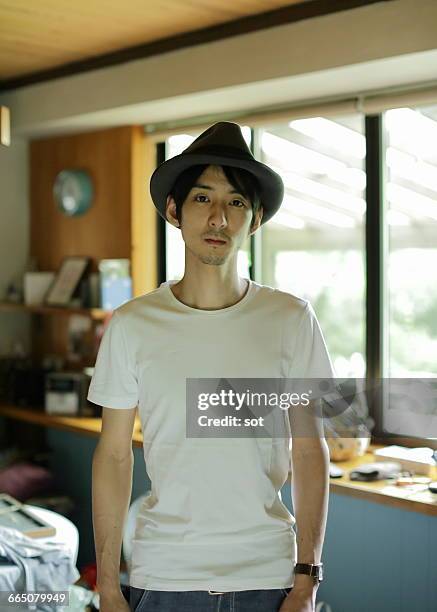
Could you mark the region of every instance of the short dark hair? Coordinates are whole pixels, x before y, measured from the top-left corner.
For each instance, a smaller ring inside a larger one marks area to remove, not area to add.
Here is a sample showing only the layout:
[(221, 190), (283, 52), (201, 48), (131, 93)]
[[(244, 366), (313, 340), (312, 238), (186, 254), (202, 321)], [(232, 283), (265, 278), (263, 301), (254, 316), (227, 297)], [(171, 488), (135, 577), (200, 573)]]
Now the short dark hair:
[[(251, 226), (255, 218), (255, 214), (261, 207), (261, 189), (258, 180), (253, 174), (246, 170), (241, 168), (223, 165), (221, 167), (229, 183), (251, 202), (252, 208), (252, 215)], [(200, 164), (191, 166), (183, 171), (177, 178), (169, 194), (172, 196), (176, 204), (176, 214), (177, 218), (181, 224), (182, 206), (192, 188), (198, 178), (210, 164)]]

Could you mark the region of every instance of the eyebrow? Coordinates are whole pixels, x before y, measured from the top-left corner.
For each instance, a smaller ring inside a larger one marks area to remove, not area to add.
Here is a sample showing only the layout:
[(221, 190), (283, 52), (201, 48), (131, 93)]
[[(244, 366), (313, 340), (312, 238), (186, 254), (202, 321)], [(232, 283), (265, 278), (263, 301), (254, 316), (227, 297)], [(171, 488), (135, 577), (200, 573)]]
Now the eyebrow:
[[(214, 190), (214, 188), (210, 186), (196, 183), (193, 187), (193, 188), (197, 188), (210, 190)], [(233, 189), (232, 189), (228, 191), (231, 194), (237, 194), (243, 196), (241, 197), (245, 197), (244, 195), (237, 190)]]

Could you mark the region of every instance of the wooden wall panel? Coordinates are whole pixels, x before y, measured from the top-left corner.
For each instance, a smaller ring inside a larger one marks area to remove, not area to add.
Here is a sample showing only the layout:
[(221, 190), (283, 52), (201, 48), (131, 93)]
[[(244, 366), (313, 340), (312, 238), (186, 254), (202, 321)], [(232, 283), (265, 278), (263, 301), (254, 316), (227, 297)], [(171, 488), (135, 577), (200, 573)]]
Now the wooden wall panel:
[[(35, 141), (30, 144), (30, 185), (31, 229), (30, 246), (31, 254), (35, 256), (42, 270), (56, 270), (65, 255), (88, 255), (94, 258), (93, 270), (97, 271), (96, 260), (103, 258), (131, 258), (131, 191), (132, 187), (131, 166), (131, 149), (132, 127), (123, 127), (113, 129)], [(90, 210), (81, 217), (66, 217), (58, 210), (52, 191), (55, 178), (62, 169), (87, 169), (93, 180), (95, 191), (94, 203)]]

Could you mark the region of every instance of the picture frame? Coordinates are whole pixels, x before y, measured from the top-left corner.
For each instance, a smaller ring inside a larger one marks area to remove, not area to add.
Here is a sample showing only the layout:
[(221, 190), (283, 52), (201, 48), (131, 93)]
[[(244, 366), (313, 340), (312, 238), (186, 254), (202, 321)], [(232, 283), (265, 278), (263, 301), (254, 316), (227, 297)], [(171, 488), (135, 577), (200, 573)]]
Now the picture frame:
[(91, 262), (91, 258), (86, 256), (66, 256), (63, 260), (55, 277), (44, 297), (44, 304), (51, 306), (68, 306), (76, 290), (87, 271)]

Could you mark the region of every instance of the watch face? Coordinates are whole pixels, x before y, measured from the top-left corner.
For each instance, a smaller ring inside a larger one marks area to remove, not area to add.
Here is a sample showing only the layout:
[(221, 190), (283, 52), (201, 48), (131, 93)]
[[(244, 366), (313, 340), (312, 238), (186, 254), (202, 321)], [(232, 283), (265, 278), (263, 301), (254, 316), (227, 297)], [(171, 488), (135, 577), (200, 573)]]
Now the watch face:
[(60, 211), (64, 214), (70, 216), (75, 216), (83, 214), (90, 208), (93, 197), (93, 188), (90, 176), (84, 170), (63, 170), (56, 177), (53, 189), (54, 196)]

